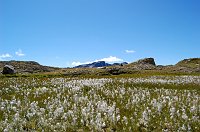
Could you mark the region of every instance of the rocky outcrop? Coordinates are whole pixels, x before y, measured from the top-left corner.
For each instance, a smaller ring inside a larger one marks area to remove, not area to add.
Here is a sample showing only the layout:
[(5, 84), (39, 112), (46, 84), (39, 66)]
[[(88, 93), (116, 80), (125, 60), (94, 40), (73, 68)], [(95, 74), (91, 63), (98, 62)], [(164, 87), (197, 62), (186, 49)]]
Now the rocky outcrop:
[(2, 74), (14, 74), (15, 72), (14, 67), (10, 65), (5, 65), (3, 68)]
[(131, 68), (133, 70), (139, 70), (137, 71), (142, 70), (152, 70), (156, 69), (156, 64), (154, 60), (154, 58), (143, 58), (145, 59), (141, 59), (135, 62), (131, 63), (126, 66), (127, 68)]
[(143, 58), (145, 59), (141, 59), (136, 62), (136, 63), (141, 64), (150, 64), (155, 66), (156, 65), (154, 59), (155, 58)]

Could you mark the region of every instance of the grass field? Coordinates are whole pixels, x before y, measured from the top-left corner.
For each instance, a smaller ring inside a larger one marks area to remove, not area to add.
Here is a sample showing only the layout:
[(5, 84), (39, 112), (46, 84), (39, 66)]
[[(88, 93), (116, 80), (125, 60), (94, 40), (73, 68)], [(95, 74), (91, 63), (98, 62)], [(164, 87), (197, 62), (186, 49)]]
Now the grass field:
[(0, 77), (0, 131), (8, 132), (17, 131), (107, 131), (145, 131), (165, 131), (163, 132), (183, 131), (200, 132), (200, 76), (190, 75), (166, 75), (168, 76), (160, 75), (149, 76), (125, 76), (103, 77), (93, 78), (87, 77), (43, 77), (39, 76), (21, 77)]

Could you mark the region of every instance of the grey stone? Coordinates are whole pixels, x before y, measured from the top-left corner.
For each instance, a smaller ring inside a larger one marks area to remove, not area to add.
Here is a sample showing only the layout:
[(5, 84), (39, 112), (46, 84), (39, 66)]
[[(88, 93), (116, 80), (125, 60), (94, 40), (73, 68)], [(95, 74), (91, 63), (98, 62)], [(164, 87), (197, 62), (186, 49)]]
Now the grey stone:
[(2, 74), (14, 74), (15, 72), (14, 67), (10, 65), (5, 65), (3, 69)]

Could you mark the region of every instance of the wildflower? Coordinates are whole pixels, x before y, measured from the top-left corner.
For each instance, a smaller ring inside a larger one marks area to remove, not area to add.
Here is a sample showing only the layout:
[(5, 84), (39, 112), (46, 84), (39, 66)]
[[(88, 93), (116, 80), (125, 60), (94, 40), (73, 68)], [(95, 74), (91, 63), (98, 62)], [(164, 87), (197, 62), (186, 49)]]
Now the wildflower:
[(123, 119), (123, 120), (127, 126), (128, 122), (128, 121), (126, 116), (124, 116)]
[(116, 118), (118, 122), (120, 119), (120, 115), (116, 115), (118, 116)]
[(183, 112), (182, 117), (185, 121), (186, 119), (187, 121), (188, 117), (185, 112), (184, 114)]

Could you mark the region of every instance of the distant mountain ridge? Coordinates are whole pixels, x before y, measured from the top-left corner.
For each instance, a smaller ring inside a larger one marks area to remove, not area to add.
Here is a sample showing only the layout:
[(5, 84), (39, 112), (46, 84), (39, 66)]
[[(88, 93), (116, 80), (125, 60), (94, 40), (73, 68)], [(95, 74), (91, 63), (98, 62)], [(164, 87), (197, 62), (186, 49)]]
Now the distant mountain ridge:
[(120, 65), (124, 65), (129, 64), (127, 62), (119, 63), (110, 64), (105, 62), (106, 61), (97, 61), (99, 62), (95, 62), (87, 64), (79, 65), (73, 68), (95, 68), (100, 67), (113, 66)]

